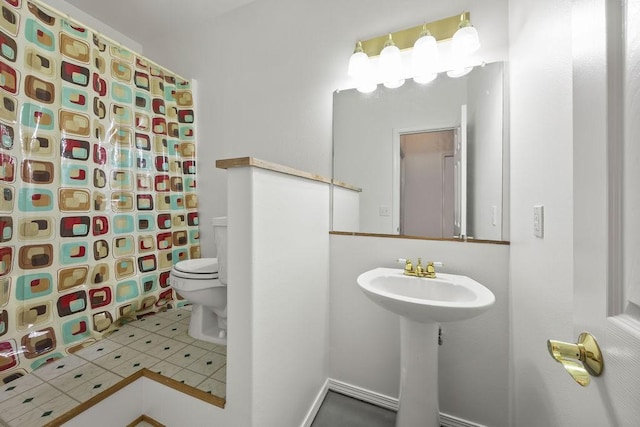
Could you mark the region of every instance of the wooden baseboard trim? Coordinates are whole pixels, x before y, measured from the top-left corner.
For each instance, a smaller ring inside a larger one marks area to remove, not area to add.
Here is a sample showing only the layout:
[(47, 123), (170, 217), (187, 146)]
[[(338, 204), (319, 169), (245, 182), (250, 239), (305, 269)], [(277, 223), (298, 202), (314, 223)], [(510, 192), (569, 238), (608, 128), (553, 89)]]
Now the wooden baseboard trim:
[(142, 415), (141, 415), (135, 420), (131, 423), (126, 426), (127, 427), (137, 427), (140, 423), (144, 422), (153, 426), (154, 427), (168, 427), (163, 424), (152, 418), (144, 414)]
[(150, 379), (156, 382), (218, 407), (224, 408), (226, 403), (225, 399), (200, 390), (144, 368), (115, 384), (109, 388), (77, 406), (59, 417), (48, 423), (43, 427), (58, 427), (72, 419), (81, 413), (94, 406), (130, 384), (143, 377)]

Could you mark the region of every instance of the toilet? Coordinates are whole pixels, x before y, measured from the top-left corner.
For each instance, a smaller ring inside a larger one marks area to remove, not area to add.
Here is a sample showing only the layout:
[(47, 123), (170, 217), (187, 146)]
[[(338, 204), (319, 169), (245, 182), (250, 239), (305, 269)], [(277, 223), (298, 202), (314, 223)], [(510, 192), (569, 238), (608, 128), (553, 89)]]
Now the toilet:
[(226, 345), (227, 317), (227, 217), (213, 218), (214, 239), (217, 251), (217, 258), (206, 258), (181, 261), (174, 265), (170, 274), (170, 286), (184, 298), (190, 301), (192, 305), (192, 311), (188, 333), (193, 338), (213, 343)]

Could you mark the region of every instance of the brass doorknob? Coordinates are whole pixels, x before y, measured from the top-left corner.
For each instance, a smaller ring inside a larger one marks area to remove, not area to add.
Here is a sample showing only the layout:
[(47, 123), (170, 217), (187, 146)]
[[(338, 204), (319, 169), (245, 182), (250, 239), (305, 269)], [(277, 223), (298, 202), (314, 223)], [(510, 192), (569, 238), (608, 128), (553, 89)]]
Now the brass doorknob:
[(590, 382), (590, 376), (599, 376), (603, 373), (604, 363), (602, 357), (602, 353), (596, 339), (589, 333), (584, 332), (579, 335), (577, 344), (563, 342), (554, 340), (548, 340), (547, 343), (549, 352), (556, 361), (562, 364), (565, 369), (572, 377), (576, 382), (582, 386), (587, 386)]

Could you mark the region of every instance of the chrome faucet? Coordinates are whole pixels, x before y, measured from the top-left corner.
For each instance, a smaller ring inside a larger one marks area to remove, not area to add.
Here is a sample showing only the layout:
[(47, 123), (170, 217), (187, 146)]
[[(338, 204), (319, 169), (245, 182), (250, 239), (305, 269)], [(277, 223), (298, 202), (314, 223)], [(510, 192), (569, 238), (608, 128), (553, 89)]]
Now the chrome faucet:
[(398, 259), (398, 262), (405, 262), (404, 275), (417, 277), (428, 278), (437, 278), (435, 266), (442, 267), (443, 263), (439, 262), (429, 261), (425, 267), (422, 264), (421, 258), (418, 258), (418, 263), (414, 266), (411, 260), (407, 259)]

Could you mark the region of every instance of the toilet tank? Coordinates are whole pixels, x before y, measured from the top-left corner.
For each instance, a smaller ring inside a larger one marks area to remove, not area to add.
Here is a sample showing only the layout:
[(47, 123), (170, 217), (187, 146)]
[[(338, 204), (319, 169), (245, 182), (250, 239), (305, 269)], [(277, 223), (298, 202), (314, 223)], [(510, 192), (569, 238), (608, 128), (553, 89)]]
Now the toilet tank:
[(212, 219), (212, 224), (214, 232), (214, 241), (217, 251), (218, 267), (219, 279), (222, 284), (227, 284), (227, 217), (217, 217)]

